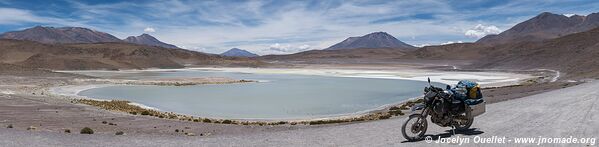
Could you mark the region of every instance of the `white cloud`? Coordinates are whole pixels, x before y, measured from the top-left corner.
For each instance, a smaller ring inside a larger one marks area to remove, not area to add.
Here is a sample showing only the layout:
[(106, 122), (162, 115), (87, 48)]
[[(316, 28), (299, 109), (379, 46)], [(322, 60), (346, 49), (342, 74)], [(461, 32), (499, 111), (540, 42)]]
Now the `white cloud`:
[(155, 29), (151, 27), (146, 27), (144, 30), (144, 32), (148, 33), (152, 33), (155, 32)]
[(461, 41), (456, 41), (458, 42), (451, 41), (447, 41), (449, 42), (441, 43), (441, 45), (444, 45), (457, 43), (464, 43)]
[(310, 49), (310, 45), (307, 45), (306, 44), (299, 46), (298, 49), (302, 50), (306, 50)]
[(271, 50), (274, 51), (284, 52), (288, 52), (292, 51), (292, 49), (291, 45), (287, 44), (283, 45), (278, 43), (276, 43), (269, 46), (270, 51)]
[(261, 53), (266, 54), (286, 54), (304, 51), (312, 49), (311, 48), (311, 46), (306, 44), (298, 46), (294, 46), (290, 44), (286, 44), (274, 43), (276, 44), (271, 44), (268, 49), (261, 51)]
[(486, 26), (481, 24), (478, 24), (473, 28), (466, 31), (465, 34), (466, 36), (476, 38), (480, 38), (490, 34), (496, 34), (501, 33), (501, 30), (497, 27), (493, 25)]
[(430, 46), (430, 44), (425, 44), (427, 43), (423, 44), (415, 45), (413, 46), (419, 47)]

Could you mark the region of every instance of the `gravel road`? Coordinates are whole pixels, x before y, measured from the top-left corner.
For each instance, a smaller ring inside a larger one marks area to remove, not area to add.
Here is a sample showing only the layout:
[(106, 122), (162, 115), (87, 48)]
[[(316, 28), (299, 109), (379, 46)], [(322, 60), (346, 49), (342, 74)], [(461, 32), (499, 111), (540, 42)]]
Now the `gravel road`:
[[(37, 131), (28, 131), (12, 129), (0, 128), (0, 146), (7, 146), (432, 146), (440, 146), (445, 144), (428, 143), (425, 141), (407, 142), (401, 136), (400, 127), (406, 117), (360, 123), (303, 128), (295, 130), (270, 132), (264, 132), (248, 135), (226, 135), (204, 137), (200, 136), (124, 135), (120, 136), (96, 134), (92, 135), (66, 134)], [(443, 137), (452, 138), (470, 138), (470, 143), (462, 144), (466, 146), (485, 146), (490, 144), (478, 144), (473, 143), (475, 137), (505, 137), (509, 140), (514, 141), (515, 137), (567, 137), (572, 136), (576, 138), (586, 137), (595, 138), (599, 137), (599, 82), (591, 82), (575, 86), (517, 99), (487, 105), (487, 112), (475, 119), (472, 130), (452, 135), (450, 128), (442, 128), (430, 123), (427, 134), (433, 138)], [(506, 140), (507, 144), (491, 144), (497, 146), (536, 146), (536, 144), (516, 144)], [(541, 146), (584, 146), (591, 145), (590, 143), (582, 144), (545, 144)]]

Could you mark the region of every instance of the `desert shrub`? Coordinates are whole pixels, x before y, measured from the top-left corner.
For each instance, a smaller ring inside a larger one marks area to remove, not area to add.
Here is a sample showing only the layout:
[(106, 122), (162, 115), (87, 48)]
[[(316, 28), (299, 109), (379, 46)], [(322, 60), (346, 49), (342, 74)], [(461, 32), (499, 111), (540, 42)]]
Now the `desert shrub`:
[(175, 132), (179, 132), (179, 129), (175, 129)]
[(392, 116), (390, 114), (386, 114), (385, 115), (381, 115), (380, 114), (379, 119), (388, 119)]
[(388, 109), (390, 110), (396, 110), (401, 109), (396, 106), (393, 106)]
[(13, 126), (14, 125), (10, 124), (6, 127), (9, 128), (13, 128)]
[(64, 132), (67, 133), (71, 133), (71, 130), (69, 129), (65, 129)]
[(200, 122), (200, 119), (194, 119), (193, 122)]
[(403, 105), (398, 109), (403, 110), (408, 110), (409, 109), (407, 105)]
[(116, 135), (124, 135), (124, 132), (120, 131), (119, 131), (114, 134)]
[(128, 112), (133, 115), (137, 115), (137, 112), (133, 111), (132, 112)]
[(91, 128), (87, 127), (83, 127), (85, 128), (81, 129), (80, 133), (83, 134), (93, 134), (94, 132)]
[(102, 124), (107, 124), (109, 122), (105, 121), (102, 121)]
[(278, 124), (280, 125), (287, 124), (287, 122), (283, 121), (279, 121)]
[(211, 120), (207, 118), (206, 118), (202, 120), (203, 122), (207, 123), (211, 123)]
[(230, 120), (223, 120), (222, 123), (225, 124), (231, 124), (233, 122)]
[(145, 110), (141, 112), (141, 115), (150, 115), (150, 112), (146, 110)]
[(319, 120), (315, 121), (311, 121), (310, 120), (309, 125), (315, 125), (322, 124), (326, 123), (322, 120)]
[(404, 115), (404, 113), (400, 110), (392, 110), (394, 111), (389, 111), (389, 114), (396, 116), (400, 115)]

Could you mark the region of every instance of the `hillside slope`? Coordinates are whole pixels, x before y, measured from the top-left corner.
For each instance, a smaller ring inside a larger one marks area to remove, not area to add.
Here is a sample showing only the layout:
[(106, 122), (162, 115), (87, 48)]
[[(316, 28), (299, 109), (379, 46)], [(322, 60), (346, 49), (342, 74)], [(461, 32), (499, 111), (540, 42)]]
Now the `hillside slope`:
[(166, 48), (171, 48), (175, 49), (178, 48), (177, 46), (170, 44), (165, 43), (148, 34), (144, 34), (146, 33), (143, 34), (139, 36), (130, 36), (123, 40), (125, 42), (143, 45), (152, 46), (156, 46)]
[(0, 63), (7, 63), (36, 68), (80, 70), (87, 69), (131, 69), (154, 68), (181, 68), (185, 65), (224, 65), (222, 66), (236, 65), (259, 66), (261, 62), (249, 59), (229, 57), (223, 57), (192, 51), (181, 49), (173, 49), (124, 43), (112, 43), (58, 44), (45, 44), (29, 41), (0, 39)]
[(19, 31), (6, 32), (0, 35), (0, 38), (5, 39), (25, 40), (51, 44), (62, 43), (86, 43), (109, 42), (121, 42), (123, 41), (110, 34), (89, 29), (80, 27), (64, 27), (58, 28), (37, 26), (35, 27)]
[(599, 73), (599, 60), (596, 60), (599, 56), (599, 28), (596, 28), (589, 31), (577, 33), (546, 41), (533, 43), (529, 42), (498, 47), (495, 49), (488, 49), (486, 58), (480, 60), (471, 66), (472, 68), (519, 69), (538, 69), (542, 68), (559, 70), (568, 74), (567, 76), (581, 78), (598, 77)]

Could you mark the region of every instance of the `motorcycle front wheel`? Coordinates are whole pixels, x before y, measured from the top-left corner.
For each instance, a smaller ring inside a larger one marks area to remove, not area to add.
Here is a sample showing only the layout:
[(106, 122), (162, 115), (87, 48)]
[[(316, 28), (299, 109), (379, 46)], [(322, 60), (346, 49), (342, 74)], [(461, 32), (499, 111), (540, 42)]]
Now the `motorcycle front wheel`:
[(408, 117), (408, 118), (404, 123), (402, 126), (402, 134), (406, 140), (410, 141), (421, 140), (424, 136), (426, 132), (427, 128), (427, 122), (426, 117), (423, 116), (419, 114), (413, 114)]

